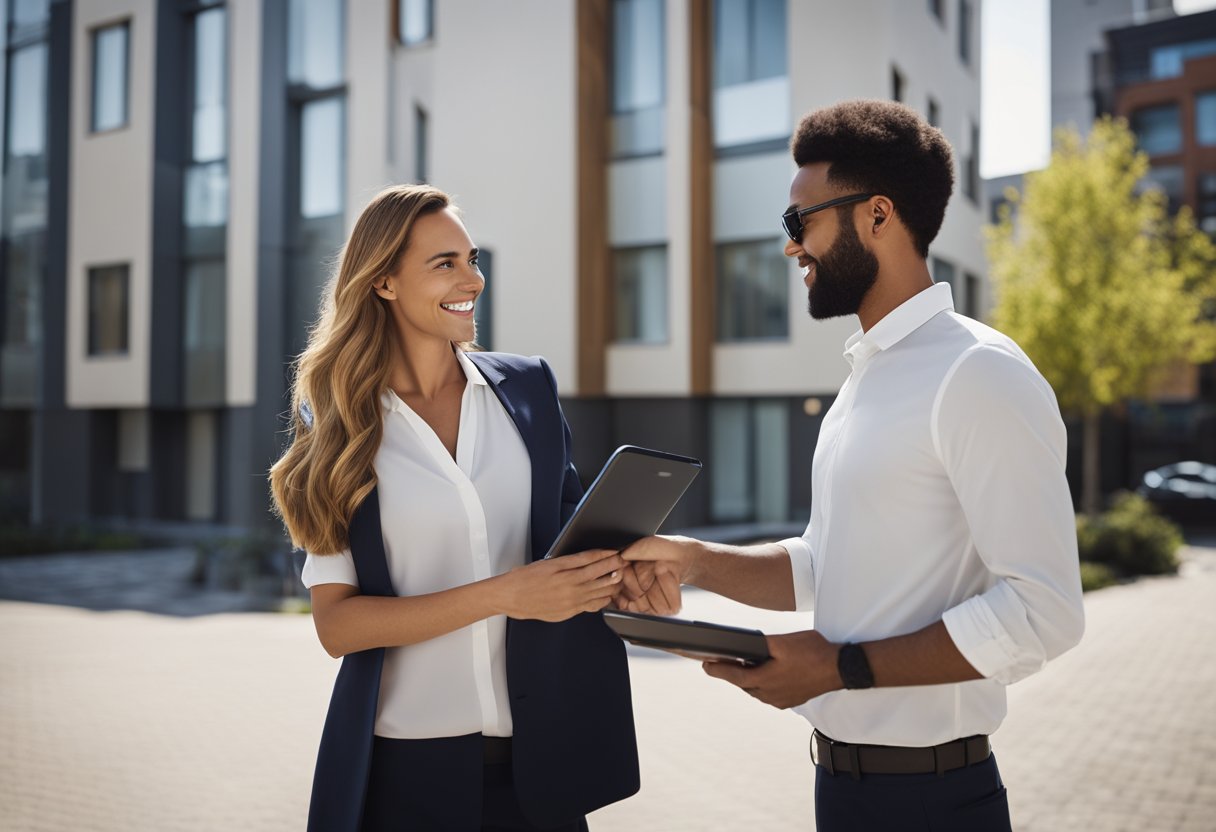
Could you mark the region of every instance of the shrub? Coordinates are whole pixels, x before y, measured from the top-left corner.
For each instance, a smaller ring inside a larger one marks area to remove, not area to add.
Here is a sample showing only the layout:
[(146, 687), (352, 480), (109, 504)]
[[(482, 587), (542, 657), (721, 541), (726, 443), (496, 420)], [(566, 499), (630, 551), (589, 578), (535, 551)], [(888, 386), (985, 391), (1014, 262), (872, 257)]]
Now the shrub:
[(1081, 561), (1080, 566), (1081, 583), (1083, 592), (1100, 589), (1118, 583), (1118, 578), (1114, 571), (1106, 564), (1089, 561)]
[(1177, 554), (1184, 542), (1178, 527), (1158, 513), (1142, 496), (1124, 492), (1116, 496), (1110, 510), (1096, 518), (1078, 517), (1078, 546), (1082, 560), (1106, 565), (1119, 572), (1130, 575), (1151, 575), (1175, 573), (1179, 564)]

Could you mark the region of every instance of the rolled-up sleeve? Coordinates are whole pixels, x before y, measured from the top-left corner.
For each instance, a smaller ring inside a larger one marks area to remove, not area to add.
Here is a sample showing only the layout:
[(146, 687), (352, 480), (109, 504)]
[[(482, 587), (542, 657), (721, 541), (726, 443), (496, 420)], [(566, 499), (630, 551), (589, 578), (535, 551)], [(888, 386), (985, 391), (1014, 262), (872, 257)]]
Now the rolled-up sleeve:
[(803, 537), (795, 537), (782, 540), (777, 544), (786, 549), (789, 556), (792, 573), (795, 602), (795, 611), (809, 611), (814, 609), (815, 583), (814, 570), (811, 547), (808, 541), (810, 531), (809, 527)]
[(307, 554), (301, 577), (304, 586), (309, 589), (320, 584), (336, 583), (359, 586), (356, 568), (350, 550), (345, 550), (339, 553), (326, 555)]
[(1007, 685), (1038, 671), (1048, 661), (1079, 643), (1084, 627), (1075, 521), (1065, 472), (1066, 436), (1054, 394), (1048, 384), (1026, 358), (996, 346), (975, 347), (957, 361), (940, 388), (933, 416), (934, 442), (966, 517), (978, 556), (995, 578), (991, 587), (948, 610), (942, 618), (956, 646), (972, 666), (986, 677)]

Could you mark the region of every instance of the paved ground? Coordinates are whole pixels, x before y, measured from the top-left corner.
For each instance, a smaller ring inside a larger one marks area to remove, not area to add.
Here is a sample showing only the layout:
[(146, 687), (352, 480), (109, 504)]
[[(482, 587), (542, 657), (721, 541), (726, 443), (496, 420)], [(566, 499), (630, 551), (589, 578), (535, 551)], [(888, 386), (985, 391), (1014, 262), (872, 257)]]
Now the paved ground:
[[(51, 603), (0, 601), (0, 829), (22, 832), (61, 830), (193, 832), (302, 830), (321, 720), (337, 664), (320, 649), (307, 616), (227, 612), (245, 603), (235, 596), (193, 592), (182, 584), (189, 553), (168, 551), (121, 556), (87, 555), (0, 560), (0, 597), (39, 597)], [(1015, 828), (1026, 832), (1216, 830), (1216, 549), (1196, 549), (1180, 576), (1109, 588), (1087, 597), (1088, 630), (1081, 646), (1010, 691), (1010, 718), (993, 740), (1011, 796)], [(703, 676), (696, 663), (637, 650), (631, 661), (642, 756), (643, 790), (637, 797), (596, 813), (590, 821), (595, 832), (710, 830), (810, 830), (812, 770), (805, 751), (810, 728), (798, 717), (764, 707), (734, 688)], [(693, 617), (759, 626), (771, 632), (805, 627), (808, 616), (753, 611), (704, 593), (689, 594), (685, 612)], [(47, 597), (47, 580), (73, 581), (78, 590)], [(123, 605), (180, 614), (111, 609)]]

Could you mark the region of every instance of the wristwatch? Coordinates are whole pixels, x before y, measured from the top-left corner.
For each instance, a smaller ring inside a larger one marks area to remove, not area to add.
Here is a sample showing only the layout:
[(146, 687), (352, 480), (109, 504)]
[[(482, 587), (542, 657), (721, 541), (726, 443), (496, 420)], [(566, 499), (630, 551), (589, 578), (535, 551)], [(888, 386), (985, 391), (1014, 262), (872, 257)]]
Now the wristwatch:
[(844, 687), (851, 690), (872, 688), (875, 684), (872, 671), (864, 651), (861, 645), (852, 643), (843, 644), (838, 653), (837, 668)]

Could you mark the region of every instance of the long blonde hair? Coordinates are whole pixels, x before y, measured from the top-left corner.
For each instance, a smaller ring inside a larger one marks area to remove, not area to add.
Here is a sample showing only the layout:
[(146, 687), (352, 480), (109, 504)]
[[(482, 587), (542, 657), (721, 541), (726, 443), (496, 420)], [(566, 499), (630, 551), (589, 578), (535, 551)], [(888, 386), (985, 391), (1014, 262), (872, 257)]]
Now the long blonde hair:
[(314, 553), (333, 554), (349, 546), (349, 524), (354, 512), (376, 484), (373, 462), (382, 437), (381, 395), (388, 386), (396, 342), (390, 310), (372, 288), (377, 279), (395, 272), (410, 241), (410, 232), (417, 218), (442, 210), (452, 204), (445, 193), (429, 186), (405, 185), (386, 188), (365, 207), (341, 253), (338, 269), (326, 286), (320, 319), (311, 331), (307, 347), (295, 362), (290, 423), (293, 440), (269, 473), (275, 509), (284, 522), (294, 545)]

